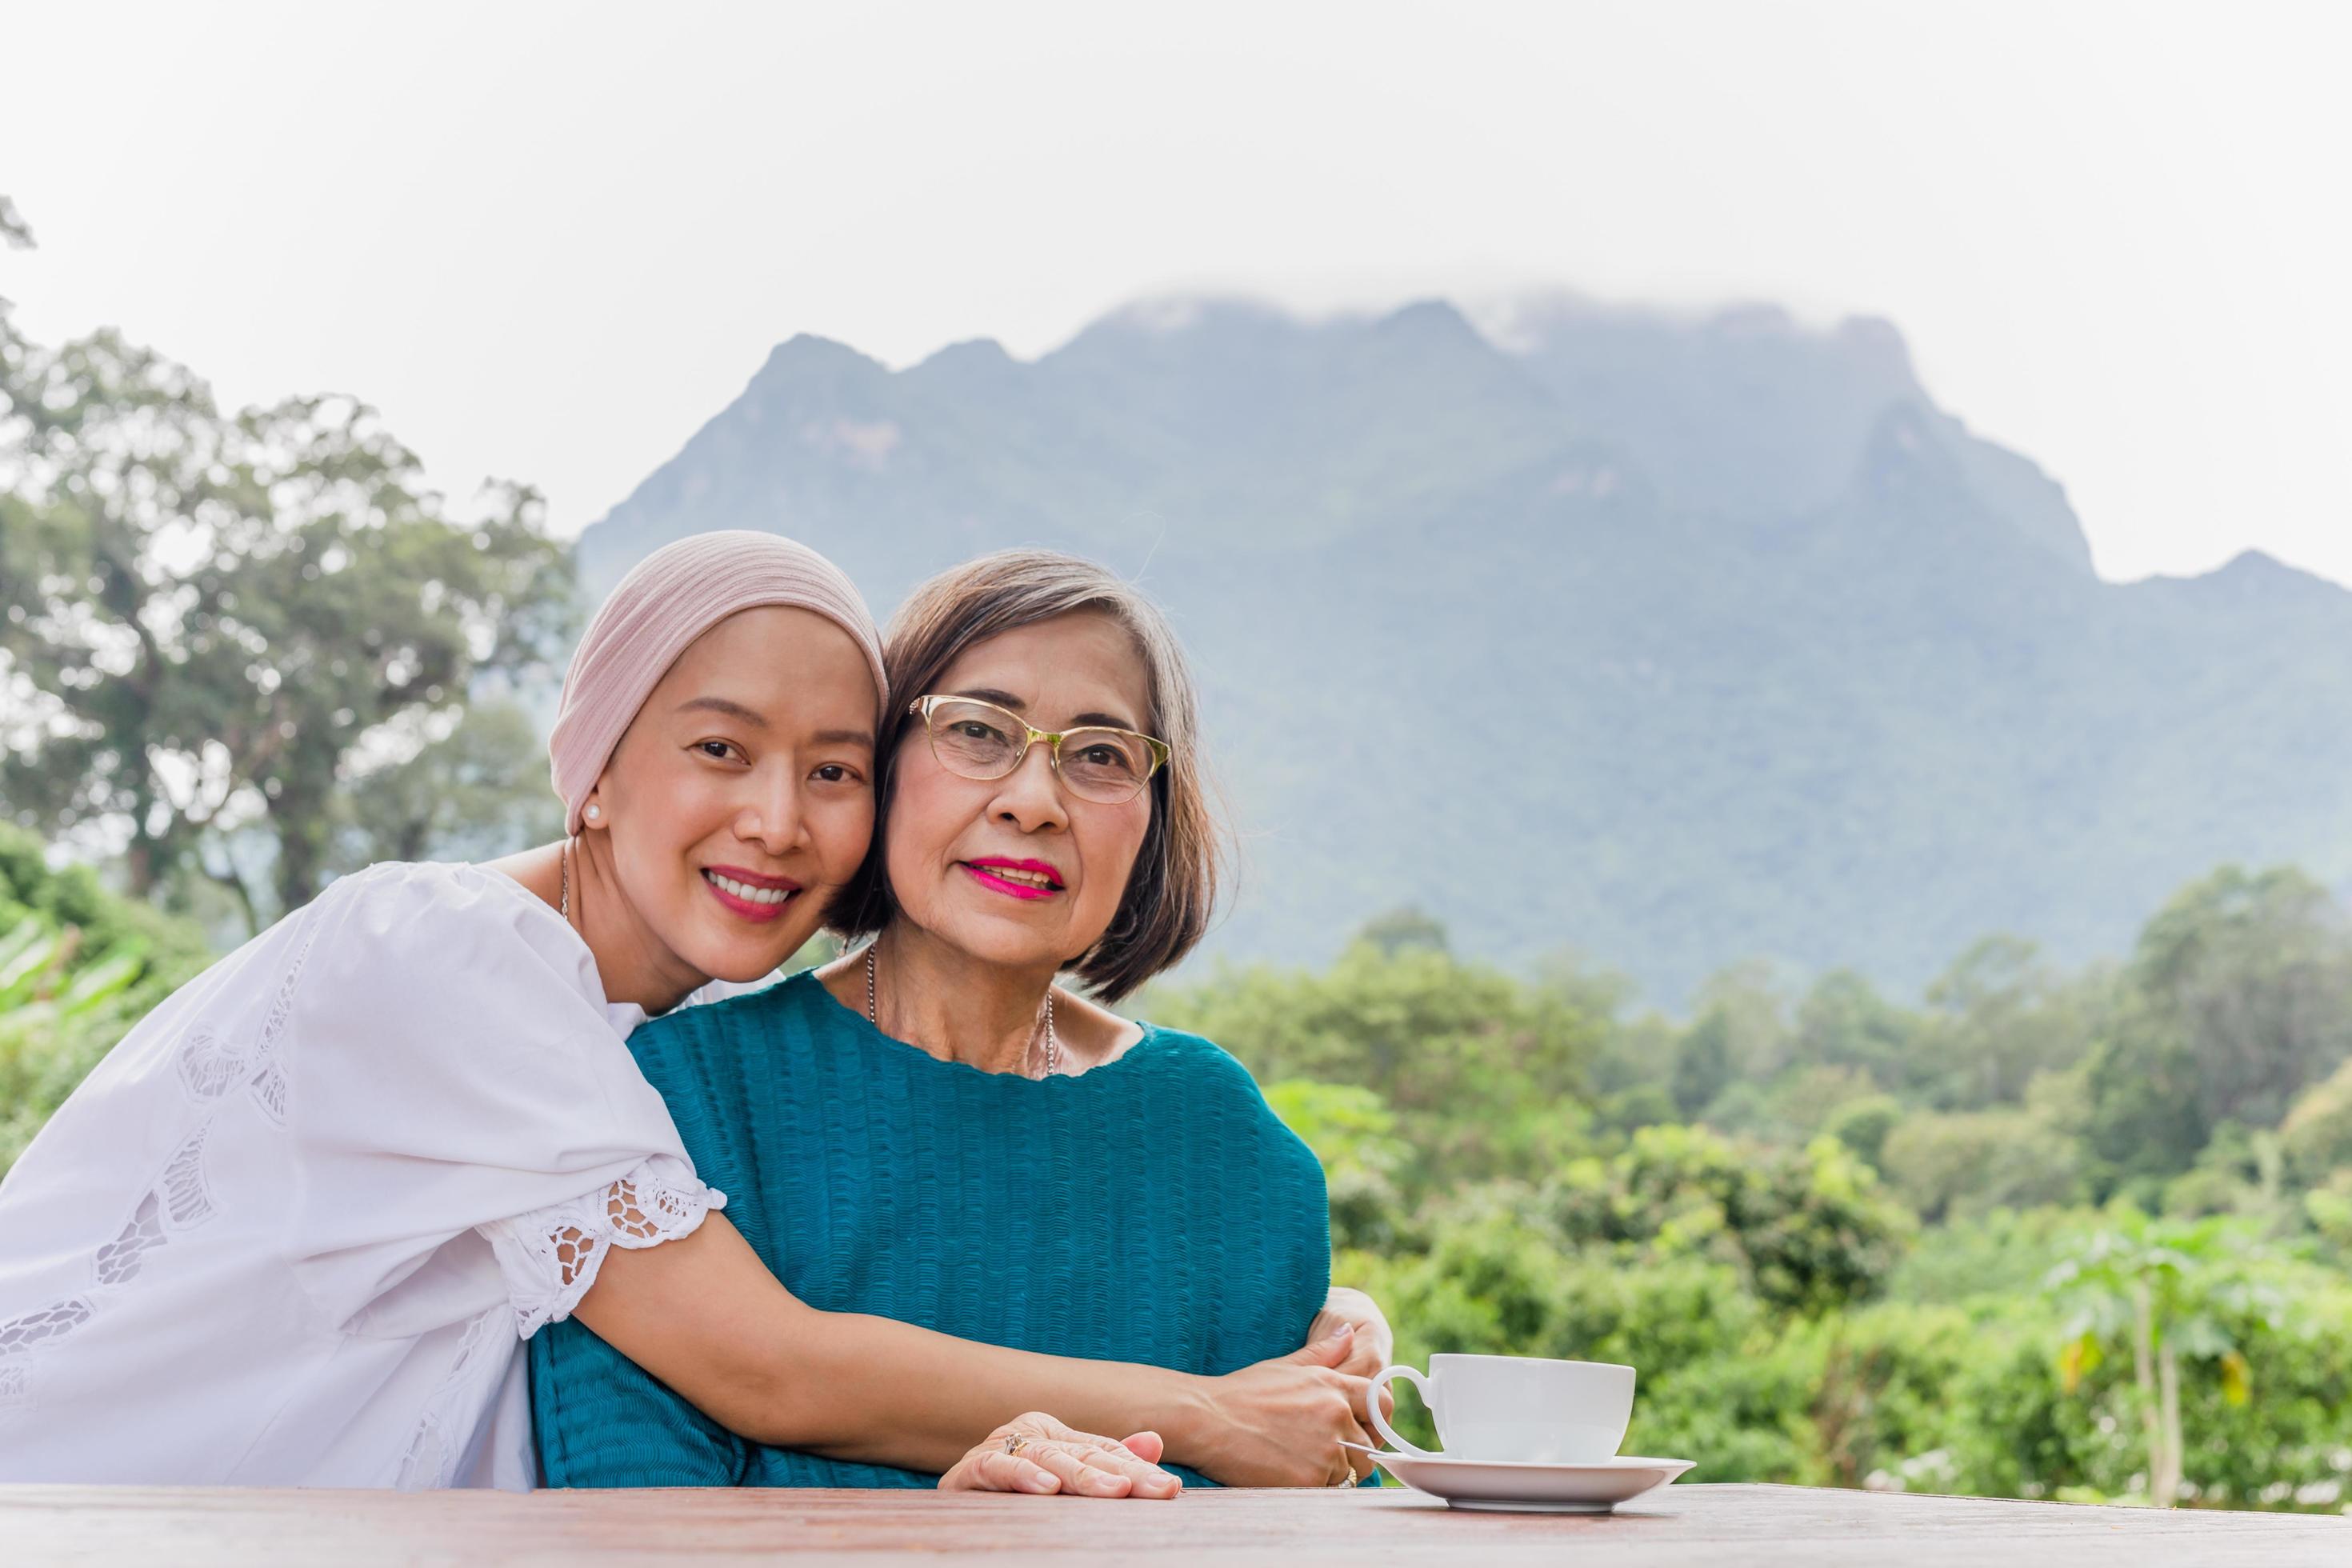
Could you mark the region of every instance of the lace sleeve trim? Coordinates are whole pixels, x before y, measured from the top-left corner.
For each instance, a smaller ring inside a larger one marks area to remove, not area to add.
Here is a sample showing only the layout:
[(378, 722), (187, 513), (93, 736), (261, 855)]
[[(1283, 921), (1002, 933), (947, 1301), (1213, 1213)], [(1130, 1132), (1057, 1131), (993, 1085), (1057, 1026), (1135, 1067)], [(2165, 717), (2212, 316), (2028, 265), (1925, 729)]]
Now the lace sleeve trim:
[(687, 1163), (671, 1156), (654, 1155), (619, 1180), (573, 1199), (485, 1227), (502, 1265), (514, 1307), (518, 1334), (526, 1339), (542, 1326), (567, 1319), (594, 1282), (609, 1248), (646, 1248), (693, 1234), (709, 1212), (725, 1206), (726, 1194), (696, 1180)]

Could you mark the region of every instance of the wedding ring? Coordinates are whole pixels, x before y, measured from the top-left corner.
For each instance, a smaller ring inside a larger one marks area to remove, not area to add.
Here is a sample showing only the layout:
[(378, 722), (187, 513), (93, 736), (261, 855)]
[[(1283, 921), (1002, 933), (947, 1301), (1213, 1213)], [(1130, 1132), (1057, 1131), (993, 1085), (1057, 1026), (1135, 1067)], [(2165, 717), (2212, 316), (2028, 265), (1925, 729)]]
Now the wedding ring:
[(1019, 1455), (1027, 1445), (1028, 1439), (1024, 1435), (1013, 1434), (1006, 1436), (1003, 1442), (1003, 1451), (1009, 1455)]
[(1358, 1478), (1350, 1464), (1345, 1470), (1341, 1479), (1332, 1484), (1337, 1489), (1343, 1489), (1355, 1488), (1359, 1484)]

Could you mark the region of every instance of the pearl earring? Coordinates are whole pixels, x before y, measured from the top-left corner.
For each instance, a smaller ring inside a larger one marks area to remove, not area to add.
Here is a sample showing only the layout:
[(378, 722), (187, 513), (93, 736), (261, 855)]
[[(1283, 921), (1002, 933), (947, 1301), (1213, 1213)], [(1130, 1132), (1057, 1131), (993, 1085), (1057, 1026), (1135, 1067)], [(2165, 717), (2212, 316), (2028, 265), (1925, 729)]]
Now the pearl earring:
[(583, 816), (586, 820), (596, 821), (601, 817), (601, 807), (593, 803), (586, 806), (583, 811)]

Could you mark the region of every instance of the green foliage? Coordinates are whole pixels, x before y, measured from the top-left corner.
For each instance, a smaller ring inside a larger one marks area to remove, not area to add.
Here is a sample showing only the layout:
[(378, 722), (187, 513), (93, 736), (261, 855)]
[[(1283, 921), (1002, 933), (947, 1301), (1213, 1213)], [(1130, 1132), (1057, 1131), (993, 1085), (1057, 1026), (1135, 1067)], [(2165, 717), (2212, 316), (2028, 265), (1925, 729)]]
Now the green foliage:
[[(2347, 1498), (2352, 1411), (2352, 1163), (2344, 1148), (2352, 1067), (2336, 1066), (2327, 1010), (2352, 941), (2300, 878), (2225, 871), (2184, 892), (2152, 923), (2132, 965), (2062, 974), (2011, 940), (1978, 942), (1910, 1009), (1846, 973), (1790, 993), (1759, 965), (1728, 972), (1706, 989), (1688, 1023), (1625, 1015), (1625, 990), (1567, 963), (1530, 984), (1450, 956), (1434, 942), (1360, 942), (1325, 976), (1227, 971), (1173, 997), (1175, 1016), (1282, 1072), (1268, 1100), (1324, 1159), (1333, 1195), (1337, 1278), (1374, 1291), (1397, 1324), (1402, 1360), (1447, 1350), (1619, 1360), (1641, 1369), (1631, 1451), (1688, 1454), (1708, 1478), (2022, 1495), (2332, 1509)], [(2080, 1205), (2129, 1184), (2162, 1199), (2168, 1217)], [(1422, 1442), (1434, 1436), (1409, 1394), (1401, 1423)], [(1524, 1103), (1544, 1080), (1565, 1103)]]
[(1976, 943), (1926, 989), (1927, 1012), (1898, 1077), (1904, 1087), (1940, 1109), (1970, 1110), (2022, 1100), (2035, 1078), (2070, 1070), (2081, 1061), (2108, 1002), (2113, 980), (2100, 968), (2071, 980), (2049, 967), (2034, 944), (2010, 936), (1992, 936)]
[(198, 933), (146, 908), (106, 893), (87, 867), (50, 870), (37, 839), (0, 823), (0, 1175), (13, 1163), (58, 1105), (138, 1019), (202, 966), (205, 956)]
[(2284, 1150), (2296, 1175), (2310, 1185), (2323, 1185), (2337, 1171), (2352, 1170), (2352, 1060), (2347, 1060), (2323, 1082), (2307, 1089), (2297, 1099), (2281, 1126)]
[(1912, 1223), (1907, 1213), (1878, 1191), (1875, 1174), (1833, 1139), (1819, 1139), (1801, 1150), (1741, 1147), (1703, 1128), (1658, 1127), (1641, 1130), (1614, 1159), (1572, 1161), (1544, 1188), (1544, 1201), (1567, 1245), (1609, 1247), (1627, 1262), (1698, 1256), (1732, 1266), (1760, 1301), (1778, 1311), (1819, 1311), (1873, 1295), (1895, 1262)]
[(1443, 952), (1449, 951), (1449, 938), (1444, 924), (1416, 907), (1405, 906), (1387, 912), (1366, 922), (1358, 934), (1360, 939), (1391, 958), (1402, 950), (1419, 948)]
[(1906, 1114), (1906, 1107), (1893, 1096), (1878, 1092), (1838, 1103), (1825, 1121), (1823, 1131), (1875, 1168), (1884, 1170), (1883, 1153), (1887, 1138)]
[(1674, 1107), (1686, 1117), (1696, 1117), (1716, 1103), (1733, 1082), (1729, 1021), (1721, 1010), (1711, 1010), (1682, 1038), (1675, 1055), (1671, 1091)]
[(1298, 1078), (1369, 1089), (1394, 1114), (1397, 1133), (1413, 1153), (1392, 1176), (1407, 1204), (1417, 1204), (1435, 1185), (1547, 1167), (1585, 1147), (1584, 1071), (1605, 1027), (1555, 991), (1529, 986), (1492, 966), (1458, 960), (1442, 949), (1413, 943), (1387, 952), (1370, 942), (1357, 942), (1323, 974), (1262, 967), (1221, 972), (1202, 984), (1153, 989), (1144, 1008), (1157, 1022), (1204, 1034), (1237, 1056), (1263, 1083)]
[(2230, 1120), (2259, 1127), (2276, 1127), (2297, 1094), (2352, 1057), (2352, 944), (2342, 915), (2321, 886), (2286, 868), (2254, 873), (2226, 867), (2178, 894), (2144, 931), (2129, 970), (2130, 995), (2114, 1027), (2095, 1047), (2090, 1061), (2088, 1147), (2107, 1189), (2187, 1171), (2219, 1125)]
[(1925, 1218), (1933, 1221), (1997, 1207), (2025, 1207), (2069, 1202), (2079, 1188), (2078, 1156), (2074, 1142), (2035, 1113), (2019, 1107), (1973, 1111), (1924, 1112), (1901, 1121), (1885, 1138), (1880, 1165), (1903, 1197)]

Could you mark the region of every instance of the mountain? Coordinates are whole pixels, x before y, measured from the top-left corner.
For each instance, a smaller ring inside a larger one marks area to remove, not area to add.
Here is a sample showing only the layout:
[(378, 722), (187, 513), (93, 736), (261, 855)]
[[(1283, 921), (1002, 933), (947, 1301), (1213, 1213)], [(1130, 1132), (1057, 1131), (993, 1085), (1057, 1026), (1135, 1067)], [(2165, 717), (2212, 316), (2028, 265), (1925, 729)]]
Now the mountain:
[(1892, 325), (1863, 320), (1816, 331), (1768, 307), (1684, 319), (1551, 296), (1480, 316), (1430, 300), (1383, 316), (1309, 322), (1247, 303), (1194, 300), (1130, 307), (1032, 363), (971, 342), (896, 373), (843, 345), (803, 335), (777, 348), (741, 395), (579, 542), (583, 579), (599, 595), (644, 553), (689, 531), (741, 526), (790, 532), (834, 556), (885, 614), (921, 577), (975, 552), (1021, 542), (1078, 550), (1134, 576), (1166, 606), (1201, 668), (1213, 756), (1244, 832), (1244, 885), (1210, 951), (1238, 958), (1319, 961), (1370, 913), (1414, 902), (1445, 921), (1463, 949), (1517, 963), (1564, 947), (1624, 968), (1671, 1004), (1721, 963), (1761, 954), (1811, 972), (1843, 963), (1910, 988), (1989, 931), (2030, 934), (2068, 962), (2117, 950), (2170, 889), (2221, 860), (2295, 860), (2342, 886), (2352, 868), (2352, 594), (2253, 554), (2200, 579), (2103, 583), (2060, 486), (1933, 404)]

